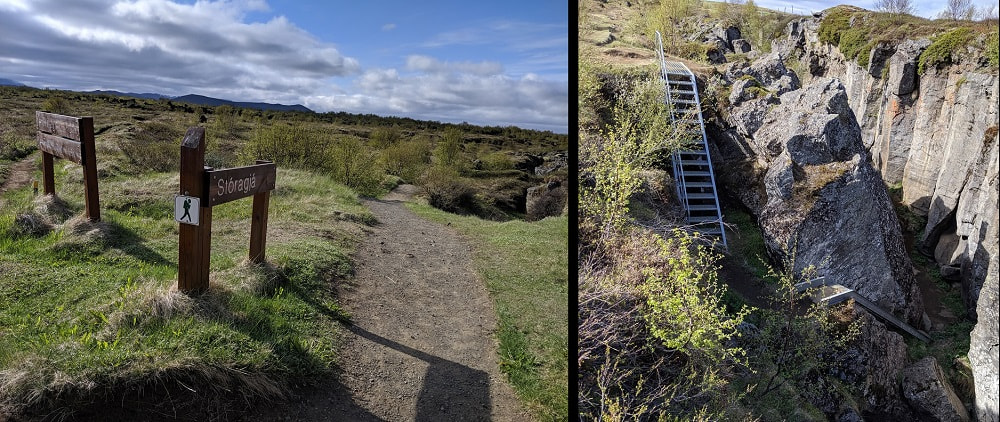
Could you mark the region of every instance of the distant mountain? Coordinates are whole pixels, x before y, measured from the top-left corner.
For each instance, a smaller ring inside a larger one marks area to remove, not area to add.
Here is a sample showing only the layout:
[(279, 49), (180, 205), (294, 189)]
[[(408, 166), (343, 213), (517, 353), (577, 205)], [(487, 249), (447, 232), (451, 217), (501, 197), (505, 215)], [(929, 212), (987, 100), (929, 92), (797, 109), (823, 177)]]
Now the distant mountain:
[(237, 102), (209, 97), (198, 95), (191, 94), (173, 98), (172, 101), (201, 105), (210, 106), (229, 105), (235, 107), (251, 108), (261, 110), (290, 111), (313, 112), (312, 110), (299, 104), (291, 105), (274, 104), (268, 103), (246, 102)]
[(25, 86), (25, 85), (19, 82), (10, 79), (0, 78), (0, 86)]
[(137, 98), (146, 99), (159, 99), (163, 98), (167, 99), (171, 99), (172, 97), (166, 95), (154, 93), (134, 93), (122, 92), (111, 90), (93, 90), (88, 93), (120, 96)]

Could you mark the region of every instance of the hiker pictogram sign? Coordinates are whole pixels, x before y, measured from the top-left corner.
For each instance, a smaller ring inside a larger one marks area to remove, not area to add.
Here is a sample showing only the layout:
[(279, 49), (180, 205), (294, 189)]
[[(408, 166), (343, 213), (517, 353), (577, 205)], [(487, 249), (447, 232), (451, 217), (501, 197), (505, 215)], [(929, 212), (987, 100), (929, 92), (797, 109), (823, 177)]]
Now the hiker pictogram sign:
[(195, 127), (188, 130), (181, 144), (180, 171), (180, 191), (175, 200), (175, 219), (181, 223), (179, 232), (178, 289), (187, 293), (208, 289), (211, 242), (212, 207), (221, 204), (253, 195), (249, 249), (249, 261), (256, 263), (263, 263), (266, 240), (266, 231), (270, 193), (275, 188), (276, 166), (273, 162), (258, 160), (255, 165), (219, 170), (204, 166), (205, 143), (204, 138), (205, 128)]
[(175, 198), (175, 204), (174, 215), (175, 221), (186, 224), (199, 225), (199, 219), (200, 213), (198, 212), (200, 201), (200, 199), (195, 197), (181, 195), (177, 195)]

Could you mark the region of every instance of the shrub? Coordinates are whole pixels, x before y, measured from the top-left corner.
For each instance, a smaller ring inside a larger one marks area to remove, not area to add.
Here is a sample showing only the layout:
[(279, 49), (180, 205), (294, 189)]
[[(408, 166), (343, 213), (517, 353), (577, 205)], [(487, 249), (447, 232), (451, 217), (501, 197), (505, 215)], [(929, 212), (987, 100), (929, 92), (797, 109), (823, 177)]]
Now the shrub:
[(986, 55), (992, 67), (996, 70), (1000, 65), (1000, 53), (998, 53), (998, 49), (1000, 49), (1000, 34), (998, 31), (994, 31), (987, 39), (986, 50)]
[(138, 129), (131, 134), (117, 141), (117, 147), (130, 164), (132, 173), (136, 174), (148, 171), (162, 172), (176, 170), (179, 166), (179, 146), (183, 133), (176, 127), (157, 122), (144, 122), (139, 124)]
[(456, 167), (459, 163), (460, 146), (463, 135), (461, 131), (455, 128), (451, 127), (446, 129), (441, 140), (438, 143), (434, 151), (434, 156), (436, 164), (451, 167)]
[(69, 103), (61, 96), (54, 95), (49, 97), (42, 103), (42, 110), (48, 112), (52, 113), (65, 115), (69, 113)]
[(372, 196), (377, 195), (381, 190), (382, 174), (376, 164), (377, 158), (376, 152), (365, 146), (360, 139), (353, 137), (342, 137), (333, 144), (328, 151), (330, 167), (335, 180), (354, 189), (360, 194)]
[(369, 135), (369, 139), (372, 144), (373, 145), (378, 148), (385, 148), (395, 144), (401, 140), (401, 135), (398, 129), (391, 127), (377, 127)]
[(482, 157), (481, 160), (484, 170), (491, 171), (502, 171), (514, 169), (514, 165), (513, 161), (509, 155), (503, 152), (492, 152)]
[(973, 38), (973, 34), (971, 29), (967, 27), (960, 27), (933, 38), (933, 42), (920, 56), (918, 62), (918, 74), (922, 75), (929, 67), (951, 62), (953, 58), (953, 53), (957, 53), (959, 49), (965, 47)]
[(428, 169), (421, 178), (421, 185), (428, 194), (428, 201), (430, 205), (447, 212), (466, 214), (475, 208), (475, 190), (461, 178), (459, 172), (453, 168), (437, 165)]
[(431, 155), (429, 142), (424, 138), (419, 138), (394, 143), (384, 148), (380, 153), (380, 160), (385, 173), (397, 176), (407, 182), (414, 183), (430, 162)]

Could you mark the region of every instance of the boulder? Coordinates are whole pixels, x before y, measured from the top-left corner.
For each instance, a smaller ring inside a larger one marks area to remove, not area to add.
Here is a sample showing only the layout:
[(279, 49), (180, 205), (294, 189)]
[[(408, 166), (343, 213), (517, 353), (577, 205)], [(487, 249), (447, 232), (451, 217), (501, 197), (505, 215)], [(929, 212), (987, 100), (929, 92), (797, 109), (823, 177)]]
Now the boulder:
[(732, 41), (733, 49), (735, 53), (747, 53), (751, 51), (751, 44), (747, 40), (743, 39), (737, 39)]
[(712, 64), (723, 64), (727, 62), (725, 56), (724, 51), (716, 47), (710, 47), (706, 52), (706, 57), (708, 62)]
[(568, 153), (565, 151), (560, 151), (558, 152), (554, 152), (548, 153), (543, 156), (543, 163), (534, 169), (534, 173), (539, 176), (543, 176), (567, 168), (568, 166)]
[[(764, 186), (750, 187), (749, 191), (764, 190), (767, 200), (745, 204), (758, 218), (770, 253), (776, 258), (795, 250), (797, 271), (813, 264), (828, 283), (846, 285), (891, 312), (900, 313), (910, 324), (919, 326), (923, 310), (922, 302), (893, 207), (879, 173), (865, 157), (860, 130), (841, 83), (834, 79), (816, 78), (811, 85), (779, 96), (780, 103), (766, 114), (763, 122), (748, 142), (755, 160), (766, 168), (759, 182)], [(742, 178), (726, 178), (741, 185), (728, 187), (734, 191), (748, 191), (747, 181), (755, 181), (747, 175)]]
[(924, 416), (924, 420), (947, 422), (968, 422), (970, 416), (934, 357), (928, 356), (908, 367), (903, 370), (902, 391), (909, 404), (916, 409)]
[(526, 202), (526, 209), (527, 219), (531, 221), (538, 220), (551, 216), (557, 216), (561, 214), (567, 203), (567, 190), (563, 183), (559, 181), (553, 181), (545, 184), (527, 189)]
[[(852, 304), (852, 312), (860, 327), (860, 334), (849, 345), (845, 353), (840, 356), (845, 373), (841, 378), (846, 382), (858, 386), (861, 398), (857, 399), (858, 411), (865, 420), (918, 420), (904, 399), (899, 381), (900, 373), (906, 365), (907, 347), (902, 335), (886, 328), (884, 324), (861, 307)], [(848, 415), (849, 420), (857, 419)]]

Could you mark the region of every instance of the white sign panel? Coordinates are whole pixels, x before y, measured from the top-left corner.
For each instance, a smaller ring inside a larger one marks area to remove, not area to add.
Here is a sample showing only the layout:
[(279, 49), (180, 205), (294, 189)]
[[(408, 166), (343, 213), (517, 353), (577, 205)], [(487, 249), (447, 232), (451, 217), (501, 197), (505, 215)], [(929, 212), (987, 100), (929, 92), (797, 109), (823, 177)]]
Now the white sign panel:
[(175, 198), (175, 206), (174, 213), (175, 221), (185, 224), (195, 225), (199, 225), (199, 218), (200, 214), (199, 210), (200, 198), (178, 195)]

